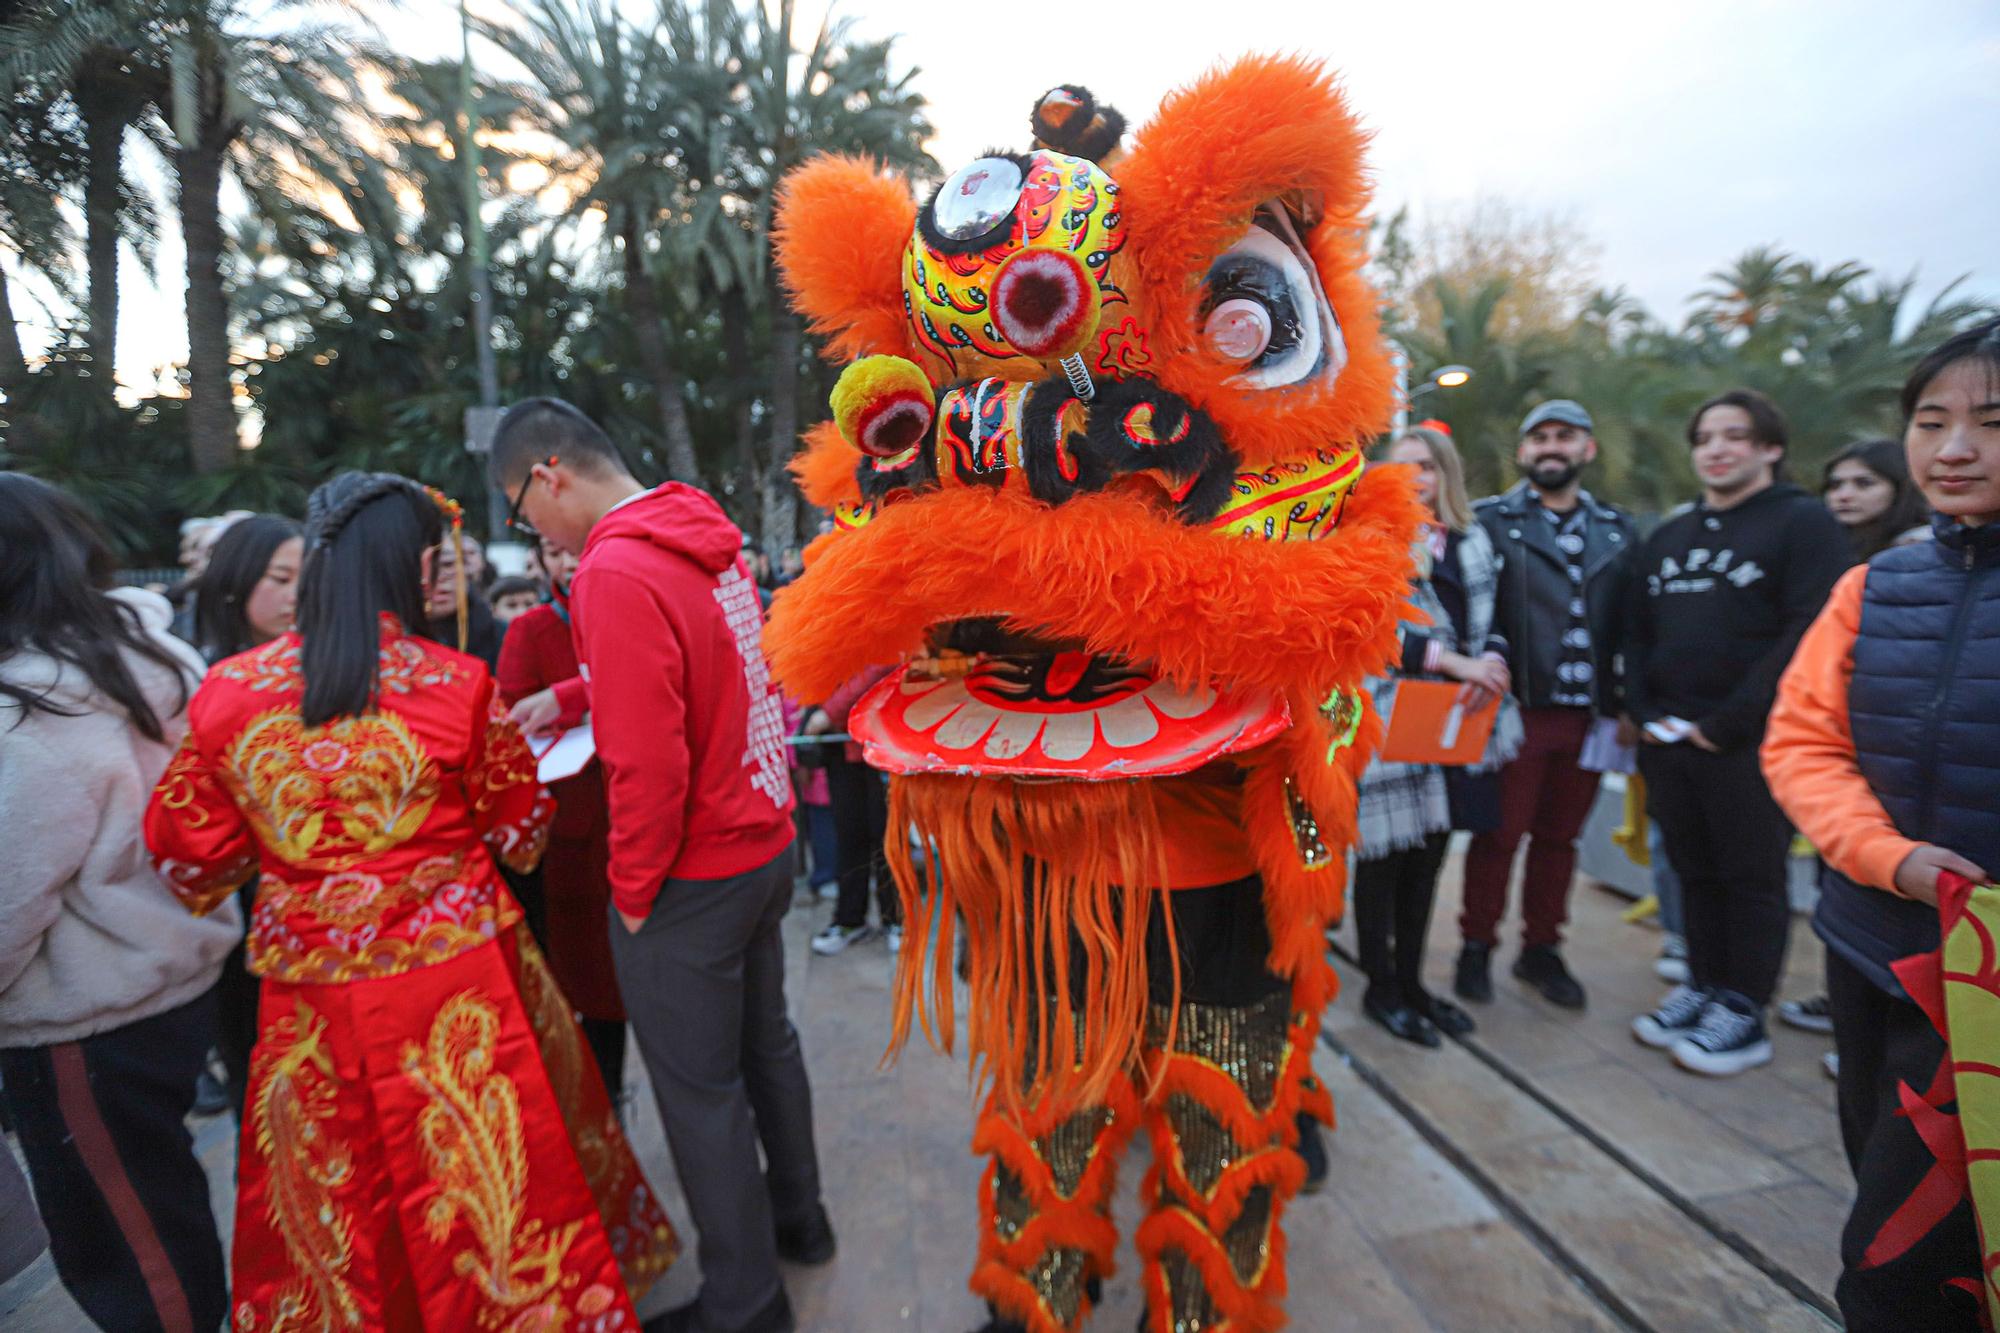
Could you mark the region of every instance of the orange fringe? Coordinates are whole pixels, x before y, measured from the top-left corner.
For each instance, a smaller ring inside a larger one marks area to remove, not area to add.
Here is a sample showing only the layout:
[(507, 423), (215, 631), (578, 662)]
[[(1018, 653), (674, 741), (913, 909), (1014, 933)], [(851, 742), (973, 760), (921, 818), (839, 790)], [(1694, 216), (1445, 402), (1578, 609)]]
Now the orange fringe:
[[(887, 855), (902, 898), (906, 945), (899, 961), (890, 1057), (902, 1050), (915, 1012), (931, 1044), (950, 1052), (955, 1028), (955, 933), (965, 931), (970, 991), (968, 1038), (979, 1071), (1012, 1106), (1080, 1107), (1102, 1103), (1116, 1078), (1135, 1066), (1142, 1046), (1149, 1000), (1145, 947), (1146, 926), (1162, 888), (1166, 880), (1165, 849), (1151, 787), (1144, 782), (1028, 783), (953, 775), (911, 775), (892, 780)], [(921, 874), (902, 831), (914, 827), (923, 841), (926, 866)], [(1087, 1002), (1079, 1009), (1072, 995), (1072, 974)]]
[[(1104, 1106), (1112, 1115), (1097, 1139), (1094, 1153), (1072, 1196), (1062, 1196), (1033, 1142), (1067, 1118), (1045, 1103), (1016, 1116), (996, 1093), (990, 1096), (975, 1131), (972, 1150), (993, 1157), (983, 1173), (980, 1187), (981, 1229), (978, 1263), (970, 1281), (971, 1290), (1035, 1333), (1069, 1333), (1043, 1306), (1039, 1294), (1023, 1275), (1052, 1248), (1076, 1248), (1088, 1255), (1087, 1275), (1103, 1278), (1113, 1275), (1117, 1235), (1109, 1210), (1121, 1155), (1141, 1124), (1143, 1105), (1129, 1078), (1115, 1078)], [(1011, 1241), (1002, 1243), (994, 1228), (997, 1168), (1004, 1164), (1018, 1179), (1036, 1214)]]

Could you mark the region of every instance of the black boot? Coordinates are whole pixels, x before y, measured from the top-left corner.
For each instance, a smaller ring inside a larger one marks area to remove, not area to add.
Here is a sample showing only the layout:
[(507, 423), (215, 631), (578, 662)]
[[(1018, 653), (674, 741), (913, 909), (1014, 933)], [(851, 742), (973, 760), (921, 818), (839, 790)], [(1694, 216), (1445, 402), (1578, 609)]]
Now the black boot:
[(834, 1233), (824, 1206), (818, 1204), (812, 1217), (800, 1223), (775, 1226), (777, 1255), (784, 1262), (805, 1266), (817, 1266), (827, 1263), (834, 1257), (836, 1246)]
[(1493, 994), (1490, 971), (1491, 946), (1468, 941), (1463, 944), (1456, 966), (1454, 992), (1459, 998), (1478, 1003), (1489, 1003)]
[(1438, 1032), (1429, 1019), (1398, 999), (1393, 1002), (1387, 1001), (1372, 987), (1364, 996), (1362, 1006), (1363, 1014), (1397, 1038), (1433, 1049), (1441, 1045)]
[(1299, 1193), (1309, 1195), (1319, 1193), (1325, 1186), (1329, 1168), (1328, 1160), (1319, 1122), (1307, 1113), (1299, 1113), (1296, 1121), (1298, 1133), (1298, 1153), (1306, 1167), (1306, 1176)]
[(1587, 1003), (1584, 989), (1568, 970), (1555, 946), (1523, 947), (1511, 970), (1514, 977), (1532, 986), (1549, 1002), (1565, 1009), (1582, 1010)]

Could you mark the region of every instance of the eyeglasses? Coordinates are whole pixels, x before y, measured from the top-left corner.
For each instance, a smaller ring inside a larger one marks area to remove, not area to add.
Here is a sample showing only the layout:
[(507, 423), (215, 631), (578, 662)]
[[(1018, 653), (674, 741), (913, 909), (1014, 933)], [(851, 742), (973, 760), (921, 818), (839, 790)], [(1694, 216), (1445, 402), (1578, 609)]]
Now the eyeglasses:
[[(527, 493), (535, 478), (532, 465), (512, 499), (505, 521), (506, 527), (532, 540), (538, 539), (540, 535), (530, 522), (526, 520), (521, 511)], [(552, 455), (541, 461), (541, 465), (553, 467), (559, 462), (559, 456)]]

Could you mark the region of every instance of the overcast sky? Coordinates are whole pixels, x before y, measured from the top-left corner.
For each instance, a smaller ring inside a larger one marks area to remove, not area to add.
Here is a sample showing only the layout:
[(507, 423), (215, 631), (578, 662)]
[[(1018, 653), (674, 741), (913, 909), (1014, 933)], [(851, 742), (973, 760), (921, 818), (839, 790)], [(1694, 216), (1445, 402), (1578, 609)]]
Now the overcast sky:
[[(1000, 8), (920, 0), (846, 0), (837, 7), (865, 37), (902, 33), (896, 52), (932, 103), (937, 155), (947, 170), (989, 145), (1021, 142), (1031, 99), (1056, 82), (1082, 82), (1141, 124), (1164, 92), (1214, 62), (1252, 51), (1292, 51), (1322, 58), (1345, 75), (1354, 107), (1374, 130), (1378, 209), (1452, 210), (1483, 194), (1567, 214), (1597, 247), (1599, 281), (1628, 287), (1658, 315), (1676, 324), (1705, 275), (1752, 245), (1775, 243), (1823, 265), (1854, 258), (1895, 277), (1918, 271), (1922, 296), (1964, 273), (1969, 291), (2000, 299), (2000, 0), (1697, 0), (1646, 6), (1583, 0), (1403, 5), (1222, 0)], [(156, 295), (136, 292), (119, 352), (126, 378), (184, 355), (177, 280)], [(403, 0), (390, 30), (416, 54), (456, 51), (455, 7), (446, 0)], [(799, 0), (801, 42), (809, 42), (821, 0)], [(647, 0), (622, 0), (636, 14)]]

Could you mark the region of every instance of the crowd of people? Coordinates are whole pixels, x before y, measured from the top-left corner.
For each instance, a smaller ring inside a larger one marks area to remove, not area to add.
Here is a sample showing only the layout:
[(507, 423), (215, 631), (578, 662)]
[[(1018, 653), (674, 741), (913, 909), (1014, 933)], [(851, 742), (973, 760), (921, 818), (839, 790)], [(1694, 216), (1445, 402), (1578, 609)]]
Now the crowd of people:
[[(777, 1263), (831, 1259), (806, 1068), (787, 1010), (780, 930), (800, 875), (832, 905), (814, 952), (902, 941), (884, 785), (847, 728), (884, 666), (815, 701), (782, 698), (758, 647), (769, 592), (801, 571), (795, 547), (770, 560), (694, 487), (641, 487), (598, 426), (566, 403), (535, 398), (507, 411), (490, 454), (528, 570), (500, 577), (450, 501), (398, 476), (343, 473), (315, 491), (304, 517), (235, 513), (183, 526), (185, 581), (171, 599), (120, 585), (110, 547), (80, 504), (42, 481), (0, 472), (0, 821), (11, 852), (0, 895), (0, 1085), (62, 1282), (104, 1329), (249, 1327), (324, 1315), (329, 1327), (483, 1327), (499, 1315), (628, 1316), (677, 1243), (620, 1130), (628, 1034), (636, 1043), (700, 1241), (701, 1294), (647, 1329), (786, 1330), (794, 1323)], [(1609, 772), (1644, 793), (1670, 989), (1630, 1030), (1691, 1074), (1732, 1077), (1771, 1061), (1769, 1018), (1791, 933), (1790, 864), (1800, 834), (1821, 857), (1815, 929), (1826, 945), (1827, 993), (1786, 1002), (1785, 1020), (1833, 1034), (1842, 1138), (1858, 1183), (1838, 1294), (1851, 1328), (1975, 1327), (1981, 1248), (1967, 1201), (1911, 1212), (1936, 1159), (1897, 1098), (1932, 1086), (1948, 1048), (1893, 966), (1939, 945), (1939, 891), (2000, 865), (1989, 786), (2000, 744), (2000, 324), (1984, 324), (1934, 350), (1904, 389), (1905, 438), (1856, 442), (1826, 464), (1816, 498), (1788, 474), (1790, 435), (1781, 406), (1745, 388), (1703, 402), (1686, 426), (1698, 495), (1648, 528), (1582, 485), (1599, 445), (1585, 404), (1544, 401), (1519, 426), (1519, 485), (1475, 503), (1450, 433), (1431, 422), (1389, 440), (1378, 461), (1410, 468), (1427, 513), (1398, 660), (1369, 690), (1384, 717), (1411, 681), (1451, 681), (1466, 712), (1494, 714), (1483, 752), (1466, 764), (1376, 760), (1361, 777), (1351, 902), (1368, 1019), (1426, 1048), (1475, 1030), (1512, 895), (1521, 905), (1511, 975), (1554, 1007), (1589, 1002), (1562, 955), (1580, 833)], [(184, 1117), (229, 1110), (243, 1126), (229, 1276)], [(1451, 999), (1423, 986), (1425, 946), (1451, 834), (1468, 833)], [(530, 746), (589, 722), (596, 757), (543, 789)], [(0, 1243), (39, 1249), (10, 1157), (0, 1152)], [(1325, 1151), (1305, 1121), (1299, 1149), (1323, 1178)]]

